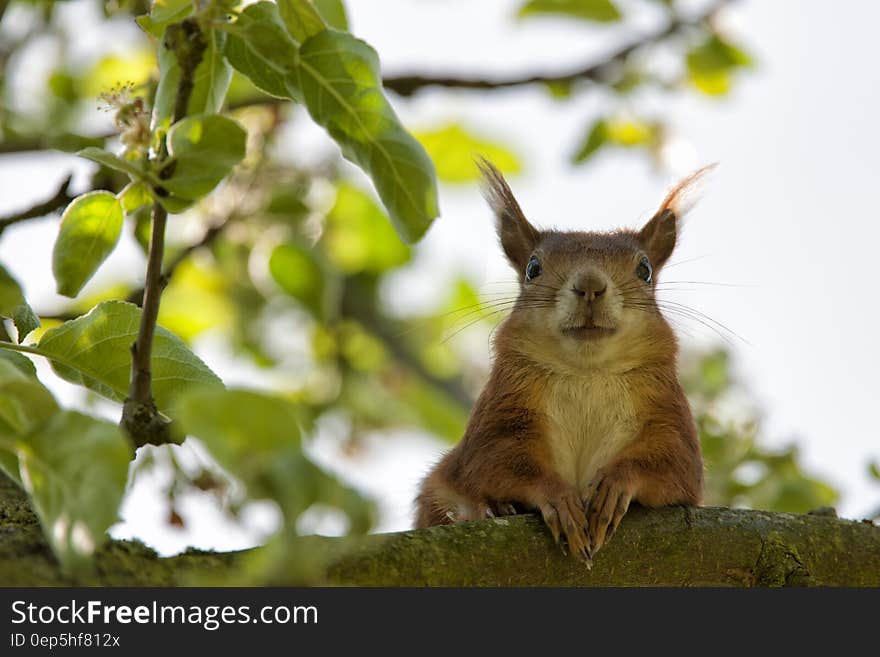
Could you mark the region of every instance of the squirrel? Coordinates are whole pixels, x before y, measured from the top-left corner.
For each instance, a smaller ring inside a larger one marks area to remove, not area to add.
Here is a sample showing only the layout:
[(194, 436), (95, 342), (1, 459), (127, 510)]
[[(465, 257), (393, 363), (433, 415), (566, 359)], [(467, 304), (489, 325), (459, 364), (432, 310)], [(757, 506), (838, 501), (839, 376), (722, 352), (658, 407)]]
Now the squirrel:
[(674, 250), (682, 216), (691, 208), (696, 185), (714, 165), (702, 168), (675, 185), (650, 220), (639, 230), (622, 229), (611, 232), (539, 230), (529, 222), (501, 173), (487, 160), (479, 160), (485, 196), (495, 215), (498, 236), (508, 261), (520, 277), (519, 294), (512, 311), (495, 332), (493, 364), (489, 379), (473, 408), (463, 439), (435, 465), (422, 482), (416, 502), (416, 529), (538, 510), (558, 545), (589, 564), (594, 554), (609, 540), (632, 502), (648, 507), (701, 504), (703, 465), (696, 425), (677, 375), (678, 344), (675, 334), (657, 306), (655, 295), (658, 275)]

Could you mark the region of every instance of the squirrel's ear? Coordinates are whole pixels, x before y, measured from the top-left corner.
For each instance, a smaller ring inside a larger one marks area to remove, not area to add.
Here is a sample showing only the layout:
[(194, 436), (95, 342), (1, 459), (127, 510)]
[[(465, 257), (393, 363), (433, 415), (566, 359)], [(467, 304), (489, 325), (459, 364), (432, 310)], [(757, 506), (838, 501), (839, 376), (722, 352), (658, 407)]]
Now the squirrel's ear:
[(681, 219), (694, 205), (698, 199), (701, 184), (717, 164), (711, 164), (694, 172), (675, 185), (665, 198), (656, 213), (640, 231), (639, 239), (645, 249), (654, 268), (659, 269), (667, 260), (674, 250)]
[(504, 251), (512, 266), (518, 271), (524, 270), (531, 254), (540, 239), (540, 232), (529, 223), (500, 171), (486, 159), (480, 157), (476, 163), (482, 174), (483, 194), (496, 216), (496, 229)]

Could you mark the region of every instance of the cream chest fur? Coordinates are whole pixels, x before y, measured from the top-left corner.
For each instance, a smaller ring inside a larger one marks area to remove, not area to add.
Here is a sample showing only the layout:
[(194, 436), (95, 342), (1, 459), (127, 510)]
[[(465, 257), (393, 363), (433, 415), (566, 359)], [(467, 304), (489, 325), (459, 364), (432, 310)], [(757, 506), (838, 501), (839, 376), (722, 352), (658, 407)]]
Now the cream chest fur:
[(632, 398), (632, 392), (625, 376), (597, 371), (589, 374), (556, 376), (549, 384), (544, 399), (544, 410), (548, 423), (548, 438), (557, 473), (583, 493), (599, 469), (608, 463), (625, 447), (635, 439), (640, 428)]

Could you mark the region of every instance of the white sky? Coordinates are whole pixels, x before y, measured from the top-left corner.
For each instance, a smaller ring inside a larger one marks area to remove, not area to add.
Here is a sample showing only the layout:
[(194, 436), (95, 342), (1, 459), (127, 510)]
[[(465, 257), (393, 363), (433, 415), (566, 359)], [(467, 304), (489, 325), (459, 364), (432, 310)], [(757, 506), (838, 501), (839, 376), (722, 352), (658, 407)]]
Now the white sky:
[[(713, 287), (674, 296), (725, 324), (749, 342), (734, 341), (736, 374), (751, 390), (764, 413), (763, 432), (765, 443), (781, 445), (796, 439), (808, 466), (843, 491), (842, 513), (856, 517), (878, 506), (880, 489), (868, 481), (866, 463), (880, 457), (880, 432), (877, 427), (880, 312), (874, 302), (880, 199), (878, 172), (880, 97), (875, 29), (880, 17), (880, 4), (850, 1), (834, 4), (811, 2), (738, 2), (734, 20), (759, 67), (742, 78), (730, 97), (718, 102), (689, 93), (672, 101), (649, 97), (648, 107), (672, 119), (678, 134), (692, 145), (689, 166), (716, 161), (722, 163), (689, 220), (675, 260), (699, 258), (670, 271), (667, 279), (742, 284), (746, 287)], [(510, 181), (528, 215), (538, 225), (598, 229), (637, 224), (646, 219), (673, 178), (656, 173), (645, 160), (626, 154), (609, 154), (584, 167), (572, 168), (566, 158), (603, 102), (593, 93), (559, 104), (538, 88), (483, 94), (437, 91), (394, 102), (408, 127), (424, 128), (454, 119), (512, 145), (526, 163), (526, 172)], [(353, 31), (378, 49), (386, 73), (432, 70), (498, 73), (565, 68), (602, 54), (615, 38), (550, 19), (521, 24), (512, 19), (515, 2), (504, 0), (348, 0)], [(417, 264), (391, 288), (395, 304), (412, 305), (436, 292), (438, 277), (465, 272), (479, 284), (510, 279), (491, 229), (490, 219), (475, 186), (440, 187), (442, 215), (419, 246)], [(384, 513), (381, 530), (406, 528), (415, 483), (443, 447), (419, 437), (398, 435), (377, 443), (366, 459), (346, 471), (356, 485), (378, 497)], [(187, 532), (168, 532), (146, 482), (129, 499), (118, 535), (138, 534), (166, 552), (191, 544), (228, 548), (245, 546), (255, 534), (234, 529), (209, 512), (204, 501), (188, 500), (191, 522)], [(54, 222), (36, 222), (8, 231), (0, 243), (0, 258), (24, 283), (34, 306), (45, 307), (54, 301), (50, 269)], [(89, 169), (66, 155), (47, 158), (0, 158), (0, 214), (45, 196), (46, 178)], [(210, 339), (199, 345), (204, 358), (229, 382), (242, 383), (252, 371), (230, 362)], [(137, 251), (128, 244), (115, 254), (96, 284), (140, 266)], [(76, 403), (76, 393), (43, 374), (65, 403)], [(314, 449), (319, 459), (336, 463), (333, 445), (321, 442)], [(688, 323), (696, 341), (710, 342), (714, 335)], [(629, 34), (651, 26), (650, 15), (644, 24), (621, 26)], [(255, 526), (265, 526), (268, 512), (255, 511)]]

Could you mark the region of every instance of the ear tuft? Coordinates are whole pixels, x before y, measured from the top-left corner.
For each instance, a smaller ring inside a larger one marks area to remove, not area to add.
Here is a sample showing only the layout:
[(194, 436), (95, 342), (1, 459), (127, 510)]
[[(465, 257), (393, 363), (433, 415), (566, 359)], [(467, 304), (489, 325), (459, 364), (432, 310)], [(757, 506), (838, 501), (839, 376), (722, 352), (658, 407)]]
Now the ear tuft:
[(639, 238), (647, 252), (653, 266), (657, 271), (668, 260), (675, 247), (681, 218), (692, 209), (698, 199), (707, 175), (715, 169), (718, 163), (713, 163), (694, 172), (675, 185), (666, 196), (655, 214), (639, 233)]
[(482, 175), (482, 184), (483, 194), (496, 217), (496, 227), (503, 249), (514, 269), (520, 270), (524, 268), (530, 255), (540, 238), (540, 232), (529, 223), (501, 172), (487, 159), (480, 157), (475, 162)]
[(717, 162), (705, 166), (694, 172), (676, 184), (667, 195), (661, 205), (659, 212), (668, 210), (678, 218), (682, 217), (691, 210), (699, 199), (709, 174), (713, 172), (719, 164)]

